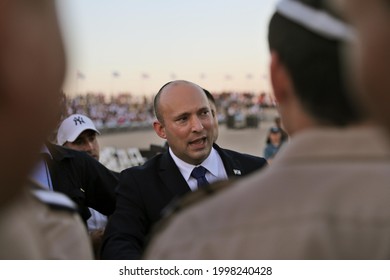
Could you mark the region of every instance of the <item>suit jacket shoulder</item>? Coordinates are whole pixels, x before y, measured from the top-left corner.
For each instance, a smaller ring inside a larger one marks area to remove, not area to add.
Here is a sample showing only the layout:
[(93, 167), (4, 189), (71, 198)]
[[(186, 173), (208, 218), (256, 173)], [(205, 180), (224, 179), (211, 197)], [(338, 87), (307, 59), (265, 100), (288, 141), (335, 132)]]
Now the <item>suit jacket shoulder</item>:
[(48, 164), (52, 180), (54, 190), (61, 192), (69, 196), (79, 207), (80, 212), (84, 220), (88, 219), (90, 215), (89, 211), (87, 207), (90, 207), (106, 215), (112, 214), (115, 207), (115, 188), (118, 182), (118, 177), (99, 162), (85, 153), (65, 148), (64, 147), (47, 143), (47, 146), (52, 156), (52, 160), (49, 160)]
[(220, 155), (225, 167), (225, 169), (229, 177), (244, 176), (249, 174), (266, 166), (267, 166), (267, 162), (264, 158), (246, 154), (241, 153), (227, 149), (220, 148), (218, 145), (214, 144), (214, 147)]
[(155, 189), (162, 191), (163, 189), (169, 191), (172, 197), (178, 196), (182, 195), (190, 190), (187, 183), (184, 179), (169, 153), (170, 152), (166, 152), (158, 155), (147, 161), (144, 165), (132, 167), (121, 172), (120, 179), (121, 182), (131, 181), (133, 185), (141, 187), (148, 190)]

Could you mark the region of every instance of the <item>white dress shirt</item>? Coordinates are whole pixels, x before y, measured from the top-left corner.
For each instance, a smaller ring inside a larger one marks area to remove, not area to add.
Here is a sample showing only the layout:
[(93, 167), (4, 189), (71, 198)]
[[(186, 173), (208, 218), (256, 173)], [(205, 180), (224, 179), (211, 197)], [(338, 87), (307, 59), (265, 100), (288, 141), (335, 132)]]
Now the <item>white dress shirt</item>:
[[(205, 177), (210, 184), (214, 182), (229, 179), (226, 172), (221, 158), (217, 151), (213, 147), (209, 155), (200, 165), (206, 168), (207, 170)], [(169, 147), (169, 152), (182, 175), (184, 179), (185, 179), (189, 186), (192, 191), (198, 189), (196, 179), (191, 176), (191, 173), (196, 166), (185, 162), (177, 157), (172, 151)]]
[[(47, 164), (43, 158), (42, 156), (41, 159), (38, 161), (33, 170), (30, 177), (35, 181), (39, 183), (44, 187), (49, 190), (53, 190), (53, 188), (50, 173)], [(41, 148), (40, 154), (41, 152), (41, 155), (47, 155), (51, 158), (53, 157), (52, 156), (46, 145)]]

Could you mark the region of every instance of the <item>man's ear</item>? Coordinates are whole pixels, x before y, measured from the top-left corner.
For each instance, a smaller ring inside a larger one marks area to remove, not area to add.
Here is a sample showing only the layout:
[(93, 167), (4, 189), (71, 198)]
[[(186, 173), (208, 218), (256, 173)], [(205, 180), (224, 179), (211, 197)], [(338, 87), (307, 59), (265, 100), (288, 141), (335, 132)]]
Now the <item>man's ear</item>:
[(281, 60), (277, 52), (271, 50), (271, 58), (270, 69), (271, 81), (274, 92), (275, 97), (278, 103), (281, 104), (285, 103), (289, 98), (293, 88), (292, 85), (290, 74)]
[(164, 139), (166, 139), (165, 127), (164, 126), (160, 121), (156, 120), (155, 122), (154, 120), (153, 126), (155, 131), (158, 136)]

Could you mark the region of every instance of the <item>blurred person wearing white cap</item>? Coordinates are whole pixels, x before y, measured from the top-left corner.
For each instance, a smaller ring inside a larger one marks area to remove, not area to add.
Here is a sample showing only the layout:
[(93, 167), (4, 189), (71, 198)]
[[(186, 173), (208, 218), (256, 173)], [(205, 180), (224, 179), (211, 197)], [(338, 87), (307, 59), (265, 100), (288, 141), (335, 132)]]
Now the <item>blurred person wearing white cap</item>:
[(85, 115), (77, 114), (73, 114), (68, 117), (62, 121), (59, 127), (57, 134), (57, 141), (58, 145), (64, 146), (71, 149), (80, 151), (84, 151), (97, 160), (99, 160), (100, 149), (98, 141), (96, 136), (100, 133), (96, 128), (92, 120)]
[(349, 26), (327, 8), (325, 1), (317, 0), (282, 0), (278, 4), (269, 26), (269, 42), (271, 53), (270, 73), (275, 96), (278, 101), (280, 114), (285, 128), (291, 137), (288, 144), (279, 151), (269, 168), (233, 184), (222, 192), (176, 213), (164, 224), (152, 239), (144, 257), (151, 259), (363, 259), (389, 259), (390, 249), (388, 245), (390, 225), (390, 149), (382, 130), (369, 124), (369, 119), (353, 100), (343, 78), (343, 59), (339, 48), (353, 36)]

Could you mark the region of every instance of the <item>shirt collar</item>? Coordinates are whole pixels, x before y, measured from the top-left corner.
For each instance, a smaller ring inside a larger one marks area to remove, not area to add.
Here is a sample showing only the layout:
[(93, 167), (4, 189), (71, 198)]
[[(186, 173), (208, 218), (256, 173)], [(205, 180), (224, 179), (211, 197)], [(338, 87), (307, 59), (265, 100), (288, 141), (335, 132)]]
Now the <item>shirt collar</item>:
[[(200, 165), (204, 167), (213, 175), (217, 177), (218, 175), (218, 154), (216, 150), (212, 147), (211, 151), (209, 155)], [(175, 155), (171, 149), (172, 148), (169, 148), (169, 152), (175, 163), (178, 167), (185, 180), (188, 181), (190, 177), (193, 170), (196, 166), (188, 163), (182, 160)]]
[(52, 160), (53, 158), (47, 146), (45, 145), (44, 144), (41, 148), (40, 152), (41, 154), (45, 154), (49, 155), (49, 156)]

